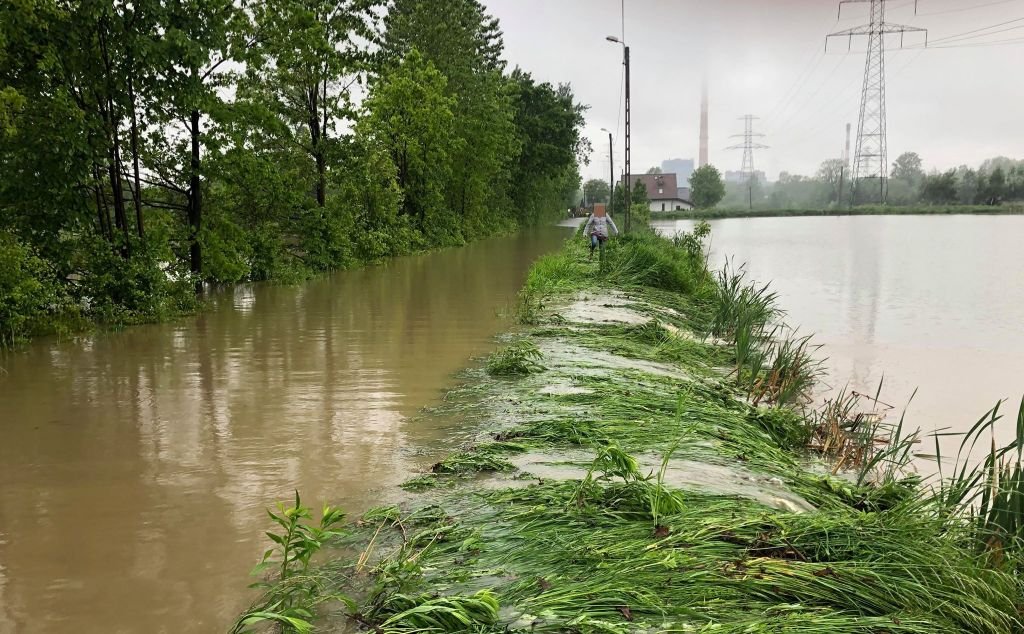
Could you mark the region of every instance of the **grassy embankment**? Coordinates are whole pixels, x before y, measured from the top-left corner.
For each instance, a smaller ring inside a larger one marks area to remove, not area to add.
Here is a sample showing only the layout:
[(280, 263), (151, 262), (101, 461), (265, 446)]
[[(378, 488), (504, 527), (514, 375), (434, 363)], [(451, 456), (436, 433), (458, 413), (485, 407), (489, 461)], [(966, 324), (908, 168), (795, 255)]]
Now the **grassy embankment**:
[(1024, 214), (1024, 205), (1018, 203), (993, 206), (975, 205), (864, 206), (820, 209), (707, 209), (654, 214), (654, 219), (714, 219), (737, 218), (772, 217), (839, 216), (864, 215), (1007, 215)]
[[(282, 528), (265, 560), (275, 571), (266, 594), (236, 625), (235, 632), (275, 620), (287, 631), (304, 630), (312, 620), (331, 632), (345, 626), (379, 632), (930, 632), (1010, 632), (1022, 630), (1020, 449), (997, 483), (992, 476), (1011, 453), (998, 451), (978, 469), (961, 468), (933, 489), (903, 471), (916, 437), (855, 412), (869, 405), (841, 395), (816, 412), (799, 412), (820, 369), (812, 343), (777, 326), (781, 317), (769, 289), (752, 285), (737, 270), (711, 275), (705, 268), (700, 235), (667, 241), (646, 233), (610, 242), (605, 273), (599, 274), (579, 240), (534, 265), (522, 294), (523, 329), (448, 399), (446, 407), (480, 430), (479, 440), (403, 485), (413, 496), (399, 507), (378, 508), (345, 525), (332, 510), (320, 526), (305, 525), (299, 503), (276, 514)], [(343, 547), (323, 566), (309, 565), (309, 555), (332, 539)], [(968, 448), (1000, 416), (994, 410), (968, 435)], [(1024, 411), (1017, 429), (1024, 438)]]

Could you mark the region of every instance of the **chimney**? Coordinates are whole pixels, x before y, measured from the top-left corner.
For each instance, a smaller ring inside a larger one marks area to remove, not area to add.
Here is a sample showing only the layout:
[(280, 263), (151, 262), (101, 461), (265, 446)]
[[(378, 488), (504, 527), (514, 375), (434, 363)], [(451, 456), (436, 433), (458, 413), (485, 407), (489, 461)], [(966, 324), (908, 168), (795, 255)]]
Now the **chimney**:
[(708, 87), (707, 78), (705, 77), (702, 84), (702, 100), (701, 109), (700, 132), (699, 167), (703, 167), (709, 164), (708, 149)]

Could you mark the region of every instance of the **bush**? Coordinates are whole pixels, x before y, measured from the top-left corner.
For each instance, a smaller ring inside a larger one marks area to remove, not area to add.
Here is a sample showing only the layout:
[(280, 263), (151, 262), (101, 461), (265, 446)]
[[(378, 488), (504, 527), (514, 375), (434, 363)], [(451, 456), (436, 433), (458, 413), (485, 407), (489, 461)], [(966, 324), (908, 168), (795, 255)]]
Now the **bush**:
[(154, 233), (150, 233), (145, 240), (132, 240), (130, 257), (123, 257), (115, 246), (100, 237), (92, 237), (85, 240), (84, 260), (78, 294), (88, 305), (87, 313), (98, 322), (113, 325), (125, 325), (159, 321), (194, 310), (197, 306), (194, 280), (184, 267), (183, 263), (172, 254), (166, 240)]
[(234, 283), (248, 279), (252, 273), (253, 250), (252, 239), (248, 231), (234, 221), (226, 214), (212, 212), (205, 217), (200, 237), (203, 256), (203, 275), (205, 280), (217, 283)]
[(63, 286), (58, 280), (52, 266), (39, 257), (28, 247), (21, 244), (10, 234), (0, 231), (0, 348), (10, 346), (25, 340), (30, 336), (51, 329), (48, 322), (59, 313), (73, 311), (73, 306)]

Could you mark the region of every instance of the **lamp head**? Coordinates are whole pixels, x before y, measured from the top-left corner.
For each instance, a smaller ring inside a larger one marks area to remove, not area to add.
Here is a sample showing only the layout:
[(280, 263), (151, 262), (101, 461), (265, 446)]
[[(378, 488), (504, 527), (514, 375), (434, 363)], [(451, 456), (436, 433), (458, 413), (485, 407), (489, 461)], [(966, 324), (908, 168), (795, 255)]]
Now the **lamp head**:
[(622, 43), (620, 39), (614, 36), (608, 35), (610, 36), (606, 36), (606, 40), (610, 42), (617, 43)]

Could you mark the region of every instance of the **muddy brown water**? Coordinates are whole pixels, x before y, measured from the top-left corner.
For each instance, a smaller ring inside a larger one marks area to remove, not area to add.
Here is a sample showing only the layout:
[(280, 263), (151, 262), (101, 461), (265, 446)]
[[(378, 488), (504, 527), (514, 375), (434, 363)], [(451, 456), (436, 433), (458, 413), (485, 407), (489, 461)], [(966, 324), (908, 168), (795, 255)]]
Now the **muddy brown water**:
[(532, 260), (558, 248), (570, 230), (552, 227), (543, 231), (476, 243), (464, 248), (396, 260), (385, 265), (340, 273), (296, 287), (248, 284), (214, 296), (210, 310), (193, 319), (90, 336), (77, 342), (41, 341), (0, 361), (0, 633), (222, 632), (253, 597), (248, 572), (266, 547), (267, 506), (290, 497), (296, 488), (314, 508), (325, 501), (355, 512), (397, 497), (396, 485), (435, 460), (461, 437), (456, 420), (418, 415), (423, 407), (438, 403), (454, 374), (495, 347), (494, 336), (510, 327), (509, 314)]

